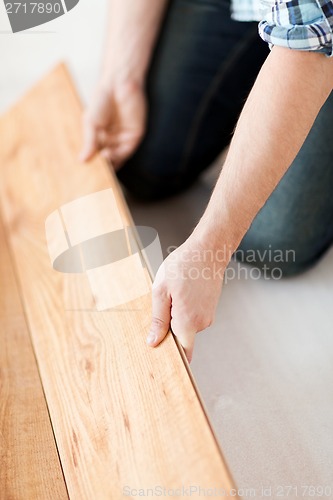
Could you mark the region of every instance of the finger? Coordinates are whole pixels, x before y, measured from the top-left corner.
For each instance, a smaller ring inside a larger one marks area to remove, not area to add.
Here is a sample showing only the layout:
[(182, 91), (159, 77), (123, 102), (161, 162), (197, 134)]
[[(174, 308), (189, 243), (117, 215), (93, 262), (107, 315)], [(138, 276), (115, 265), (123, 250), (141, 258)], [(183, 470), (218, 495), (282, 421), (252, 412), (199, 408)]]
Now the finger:
[(100, 153), (100, 154), (109, 164), (115, 172), (119, 170), (121, 167), (123, 163), (124, 162), (117, 162), (115, 161), (113, 156), (112, 149), (107, 147), (103, 149), (102, 149)]
[(109, 147), (105, 147), (100, 151), (100, 155), (109, 163), (111, 163), (112, 166), (114, 171), (118, 171), (122, 166), (125, 160), (126, 159), (119, 159), (114, 153), (113, 149)]
[(157, 288), (153, 288), (152, 297), (152, 320), (150, 330), (147, 339), (148, 344), (154, 347), (156, 346), (164, 339), (168, 332), (170, 327), (171, 313), (170, 314), (171, 306), (171, 299), (166, 292), (161, 286)]
[(174, 334), (177, 338), (182, 346), (189, 363), (191, 362), (193, 355), (194, 346), (195, 342), (195, 336), (196, 332), (192, 330), (187, 326), (183, 324), (178, 318), (172, 318), (171, 323), (171, 329)]
[(107, 146), (111, 146), (110, 142), (109, 144), (110, 138), (110, 137), (107, 131), (103, 128), (98, 128), (100, 129), (96, 129), (96, 143), (99, 149), (100, 149)]
[(109, 148), (108, 155), (109, 161), (111, 161), (115, 171), (118, 171), (123, 165), (127, 160), (127, 159), (131, 157), (135, 150), (135, 148), (133, 144), (127, 144), (125, 145), (121, 145), (117, 147), (111, 148)]
[(103, 148), (100, 153), (102, 157), (106, 160), (110, 162), (112, 158), (112, 152), (111, 148), (107, 147), (105, 148)]
[(136, 137), (127, 137), (127, 140), (123, 140), (122, 138), (118, 138), (118, 142), (114, 141), (113, 143), (109, 142), (105, 145), (111, 149), (112, 155), (112, 161), (116, 164), (120, 164), (127, 160), (135, 151), (139, 144), (140, 140)]
[(95, 127), (91, 123), (86, 121), (84, 127), (84, 140), (83, 147), (80, 154), (80, 161), (86, 162), (90, 160), (97, 151), (98, 146), (97, 135), (97, 131)]
[(123, 144), (133, 144), (133, 146), (138, 144), (142, 138), (142, 134), (136, 134), (131, 131), (127, 131), (123, 132), (115, 130), (116, 129), (112, 128), (103, 130), (103, 132), (101, 128), (98, 133), (98, 138), (101, 143), (105, 142), (105, 146), (112, 147), (112, 148), (117, 147)]

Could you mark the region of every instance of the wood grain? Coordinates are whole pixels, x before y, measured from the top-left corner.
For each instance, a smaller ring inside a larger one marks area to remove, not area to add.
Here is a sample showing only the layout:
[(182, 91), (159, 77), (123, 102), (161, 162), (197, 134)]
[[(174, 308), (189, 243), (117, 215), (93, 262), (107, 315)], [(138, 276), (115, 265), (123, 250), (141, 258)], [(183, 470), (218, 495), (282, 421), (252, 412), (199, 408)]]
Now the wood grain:
[(0, 218), (0, 275), (1, 279), (0, 300), (0, 500), (24, 500), (67, 499), (68, 497), (62, 473), (41, 383), (19, 294), (1, 220)]
[(224, 488), (228, 491), (233, 487), (231, 478), (204, 411), (187, 366), (173, 337), (169, 334), (164, 342), (156, 349), (147, 348), (145, 341), (150, 322), (151, 302), (149, 294), (108, 311), (96, 312), (86, 274), (66, 275), (52, 269), (45, 239), (44, 223), (48, 215), (64, 204), (91, 193), (112, 187), (125, 225), (132, 222), (114, 175), (100, 158), (83, 166), (77, 159), (81, 143), (81, 108), (65, 67), (60, 66), (39, 83), (25, 98), (0, 120), (1, 206), (14, 255), (33, 342), (69, 494), (71, 499), (123, 499), (123, 487), (142, 488), (161, 486), (167, 488), (195, 485), (205, 488)]

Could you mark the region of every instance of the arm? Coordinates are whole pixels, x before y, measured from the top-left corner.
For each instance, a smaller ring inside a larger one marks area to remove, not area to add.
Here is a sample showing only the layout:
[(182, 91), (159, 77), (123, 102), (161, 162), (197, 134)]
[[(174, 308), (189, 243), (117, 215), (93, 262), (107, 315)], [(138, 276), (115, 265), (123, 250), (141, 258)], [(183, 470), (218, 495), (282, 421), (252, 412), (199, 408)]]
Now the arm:
[[(232, 253), (237, 247), (252, 221), (296, 156), (321, 108), (333, 87), (333, 60), (317, 53), (301, 52), (275, 46), (263, 66), (240, 116), (224, 167), (205, 212), (199, 223), (187, 241), (167, 258), (158, 272), (153, 288), (153, 319), (149, 344), (156, 347), (165, 336), (170, 325), (182, 344), (189, 360), (192, 356), (195, 334), (211, 324), (222, 285), (223, 273)], [(211, 254), (217, 256), (218, 249), (231, 249), (221, 260), (221, 256), (211, 259)], [(203, 256), (199, 264), (197, 257), (198, 251)]]
[(134, 0), (110, 0), (106, 47), (101, 77), (102, 83), (107, 86), (116, 80), (120, 82), (129, 80), (134, 82), (141, 86), (144, 82), (146, 73), (154, 45), (161, 23), (165, 8), (167, 4), (167, 0)]
[(101, 151), (107, 159), (112, 160), (117, 169), (135, 150), (142, 138), (145, 130), (146, 112), (146, 103), (144, 89), (145, 79), (154, 46), (161, 24), (163, 16), (168, 0), (110, 0), (106, 45), (100, 77), (93, 96), (86, 111), (84, 119), (84, 142), (80, 157), (82, 161), (89, 161), (97, 151)]
[(255, 216), (266, 201), (296, 156), (309, 132), (318, 113), (333, 88), (333, 60), (320, 54), (293, 51), (275, 46), (264, 64), (240, 116), (224, 167), (205, 213), (196, 230), (198, 234), (205, 234), (218, 245), (227, 238), (235, 251)]

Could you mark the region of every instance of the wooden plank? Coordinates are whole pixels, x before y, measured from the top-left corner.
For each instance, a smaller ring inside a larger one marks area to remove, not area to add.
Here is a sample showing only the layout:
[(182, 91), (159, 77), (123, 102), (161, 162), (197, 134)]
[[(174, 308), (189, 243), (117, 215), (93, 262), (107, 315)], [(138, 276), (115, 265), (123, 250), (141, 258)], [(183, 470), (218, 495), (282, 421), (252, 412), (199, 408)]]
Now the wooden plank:
[(99, 158), (87, 165), (80, 164), (77, 158), (81, 143), (81, 111), (79, 102), (64, 66), (60, 66), (39, 83), (23, 100), (0, 120), (1, 205), (15, 258), (28, 320), (70, 498), (75, 499), (122, 499), (125, 486), (138, 489), (158, 486), (169, 488), (196, 485), (202, 488), (232, 488), (232, 481), (185, 362), (171, 333), (157, 349), (147, 347), (145, 341), (150, 322), (151, 302), (149, 293), (108, 311), (97, 312), (86, 274), (69, 275), (53, 270), (50, 263), (44, 230), (46, 218), (65, 204), (84, 196), (109, 188), (113, 190), (124, 225), (131, 224), (130, 216), (115, 178), (104, 161)]
[(0, 500), (23, 500), (67, 499), (68, 497), (48, 413), (41, 383), (22, 306), (6, 241), (2, 222), (0, 218), (0, 275), (1, 279), (0, 302)]

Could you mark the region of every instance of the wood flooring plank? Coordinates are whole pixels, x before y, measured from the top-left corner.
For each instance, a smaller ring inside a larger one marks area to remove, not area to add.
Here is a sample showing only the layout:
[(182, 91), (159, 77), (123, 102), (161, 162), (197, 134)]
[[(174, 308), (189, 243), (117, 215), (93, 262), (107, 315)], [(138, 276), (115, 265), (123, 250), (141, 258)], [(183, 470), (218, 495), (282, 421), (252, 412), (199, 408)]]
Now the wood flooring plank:
[(42, 387), (20, 298), (8, 249), (1, 219), (0, 220), (0, 382), (0, 500), (62, 500), (68, 498)]
[[(131, 224), (131, 218), (114, 175), (103, 160), (98, 158), (88, 164), (79, 164), (78, 155), (81, 144), (81, 107), (65, 67), (61, 65), (47, 76), (22, 100), (0, 120), (0, 201), (18, 272), (27, 316), (70, 498), (80, 500), (93, 498), (98, 500), (123, 498), (124, 488), (182, 487), (223, 488), (228, 492), (234, 485), (197, 394), (187, 367), (171, 334), (156, 350), (147, 347), (145, 341), (150, 322), (151, 306), (150, 294), (146, 294), (126, 304), (104, 311), (97, 311), (87, 274), (65, 274), (52, 269), (46, 241), (44, 224), (48, 216), (65, 204), (84, 196), (111, 188), (125, 226)], [(115, 274), (112, 286), (123, 286)], [(192, 491), (192, 497), (203, 497), (202, 493)]]

